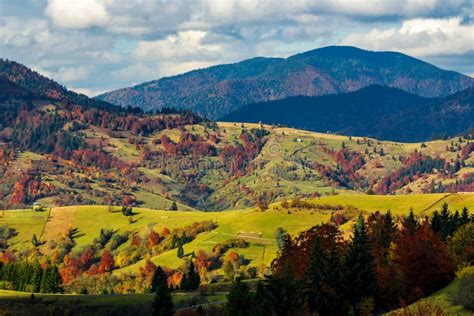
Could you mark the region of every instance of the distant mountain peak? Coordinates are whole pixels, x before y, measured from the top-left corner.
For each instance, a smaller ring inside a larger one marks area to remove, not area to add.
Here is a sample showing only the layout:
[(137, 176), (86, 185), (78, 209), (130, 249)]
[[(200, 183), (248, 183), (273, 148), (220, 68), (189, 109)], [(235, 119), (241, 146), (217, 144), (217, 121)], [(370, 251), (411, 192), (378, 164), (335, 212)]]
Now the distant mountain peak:
[(145, 110), (154, 110), (167, 107), (187, 109), (215, 119), (234, 111), (247, 104), (282, 99), (293, 96), (314, 96), (350, 92), (375, 84), (397, 88), (425, 97), (439, 97), (451, 94), (474, 85), (474, 79), (452, 71), (447, 71), (407, 55), (395, 52), (374, 52), (350, 46), (329, 46), (302, 53), (286, 58), (270, 58), (258, 57), (231, 64), (219, 65), (153, 81), (133, 87), (121, 89), (100, 95), (96, 98), (122, 106), (137, 106)]

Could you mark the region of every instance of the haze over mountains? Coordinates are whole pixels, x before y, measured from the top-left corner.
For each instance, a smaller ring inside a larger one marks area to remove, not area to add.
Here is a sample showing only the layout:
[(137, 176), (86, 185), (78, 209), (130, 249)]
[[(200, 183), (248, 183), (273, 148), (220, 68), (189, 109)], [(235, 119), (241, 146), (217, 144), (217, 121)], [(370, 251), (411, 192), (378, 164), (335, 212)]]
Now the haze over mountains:
[(294, 96), (317, 96), (350, 92), (375, 84), (397, 88), (424, 97), (443, 97), (473, 86), (474, 79), (456, 72), (443, 70), (425, 62), (397, 52), (373, 52), (352, 47), (330, 46), (295, 55), (287, 58), (268, 58), (258, 57), (233, 64), (221, 65), (189, 72), (178, 76), (168, 77), (127, 88), (121, 89), (100, 95), (98, 99), (123, 106), (136, 106), (148, 111), (159, 109), (165, 107), (171, 107), (190, 110), (214, 119), (220, 118), (238, 109), (247, 104), (282, 99)]

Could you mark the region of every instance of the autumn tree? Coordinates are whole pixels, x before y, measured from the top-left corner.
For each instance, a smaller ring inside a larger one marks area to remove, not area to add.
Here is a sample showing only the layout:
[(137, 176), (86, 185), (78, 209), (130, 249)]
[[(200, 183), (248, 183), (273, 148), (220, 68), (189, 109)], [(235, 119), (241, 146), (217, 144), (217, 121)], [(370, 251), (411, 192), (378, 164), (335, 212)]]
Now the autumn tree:
[(102, 255), (98, 269), (98, 272), (101, 273), (109, 272), (113, 269), (115, 265), (115, 261), (112, 255), (109, 250), (104, 250), (103, 254)]
[(417, 229), (412, 232), (413, 226), (404, 224), (400, 236), (395, 244), (393, 256), (396, 263), (403, 274), (408, 286), (408, 300), (415, 300), (424, 295), (428, 295), (448, 284), (454, 278), (454, 267), (447, 247), (433, 231), (427, 222), (420, 224)]
[(469, 223), (462, 226), (454, 233), (454, 235), (448, 238), (448, 246), (455, 263), (457, 266), (468, 265), (474, 265), (474, 223)]

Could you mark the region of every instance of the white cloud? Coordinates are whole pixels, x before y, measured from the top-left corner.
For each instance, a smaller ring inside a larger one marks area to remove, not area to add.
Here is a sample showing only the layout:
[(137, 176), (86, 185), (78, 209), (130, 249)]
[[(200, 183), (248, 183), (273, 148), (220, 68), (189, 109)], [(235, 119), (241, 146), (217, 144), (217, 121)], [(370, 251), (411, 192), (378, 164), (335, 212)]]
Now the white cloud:
[(175, 35), (168, 35), (164, 40), (148, 41), (141, 41), (135, 51), (134, 56), (139, 59), (160, 60), (190, 61), (193, 60), (208, 60), (217, 59), (222, 51), (222, 45), (204, 42), (208, 33), (204, 31), (191, 31), (183, 31), (179, 32)]
[(65, 82), (71, 82), (83, 80), (87, 78), (91, 72), (91, 69), (87, 67), (83, 66), (78, 66), (80, 67), (60, 67), (59, 69), (54, 75), (57, 80)]
[(117, 77), (123, 80), (133, 81), (142, 79), (143, 81), (149, 79), (155, 78), (159, 75), (157, 67), (149, 66), (143, 63), (139, 62), (137, 63), (131, 64), (123, 68), (118, 69), (111, 72), (111, 76)]
[(457, 17), (444, 19), (414, 19), (405, 21), (400, 28), (391, 28), (382, 30), (378, 29), (374, 29), (366, 33), (355, 33), (349, 35), (340, 42), (344, 45), (352, 45), (374, 50), (388, 50), (401, 51), (408, 54), (421, 57), (444, 54), (462, 54), (474, 49), (474, 24), (462, 24), (461, 18)]
[(349, 44), (375, 50), (400, 50), (409, 54), (436, 61), (440, 54), (446, 55), (442, 60), (443, 66), (472, 73), (474, 69), (472, 63), (466, 66), (453, 62), (454, 58), (472, 48), (473, 16), (471, 0), (311, 0), (144, 0), (40, 0), (28, 5), (16, 0), (0, 0), (0, 50), (3, 56), (34, 66), (53, 78), (92, 92), (122, 87), (152, 79), (222, 63), (234, 62), (259, 55), (285, 57), (298, 52), (338, 43)]
[(107, 91), (103, 90), (97, 90), (93, 89), (85, 88), (69, 87), (69, 89), (78, 93), (86, 95), (90, 97), (93, 97), (103, 93)]
[(0, 18), (0, 44), (2, 45), (23, 48), (33, 45), (41, 40), (41, 36), (48, 28), (47, 22), (45, 20), (37, 19), (26, 20), (14, 17)]
[(108, 19), (108, 15), (105, 8), (105, 1), (99, 0), (49, 0), (45, 11), (46, 15), (50, 17), (56, 26), (75, 29), (81, 29), (93, 26), (102, 26), (106, 24)]

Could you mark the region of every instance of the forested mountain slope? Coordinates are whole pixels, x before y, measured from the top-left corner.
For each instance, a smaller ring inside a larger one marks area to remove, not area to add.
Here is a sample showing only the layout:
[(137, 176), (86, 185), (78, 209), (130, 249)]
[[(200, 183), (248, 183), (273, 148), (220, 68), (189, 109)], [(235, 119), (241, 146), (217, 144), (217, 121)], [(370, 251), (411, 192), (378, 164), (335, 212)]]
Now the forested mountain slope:
[(423, 98), (398, 89), (375, 85), (351, 93), (314, 97), (293, 97), (281, 100), (252, 104), (247, 105), (225, 116), (222, 120), (227, 121), (262, 122), (268, 124), (281, 124), (297, 128), (321, 132), (330, 132), (344, 135), (363, 136), (396, 141), (426, 141), (434, 138), (462, 134), (474, 126), (474, 87), (443, 98)]
[(456, 72), (443, 70), (425, 62), (400, 53), (392, 52), (376, 52), (359, 49), (354, 47), (330, 46), (295, 55), (287, 58), (255, 58), (232, 64), (221, 65), (189, 72), (106, 93), (96, 98), (123, 106), (134, 106), (150, 111), (166, 107), (188, 109), (214, 119), (219, 118), (247, 104), (251, 103), (282, 99), (293, 96), (315, 96), (355, 91), (367, 86), (377, 84), (401, 89), (424, 97), (438, 97), (448, 95), (473, 86), (474, 79)]

